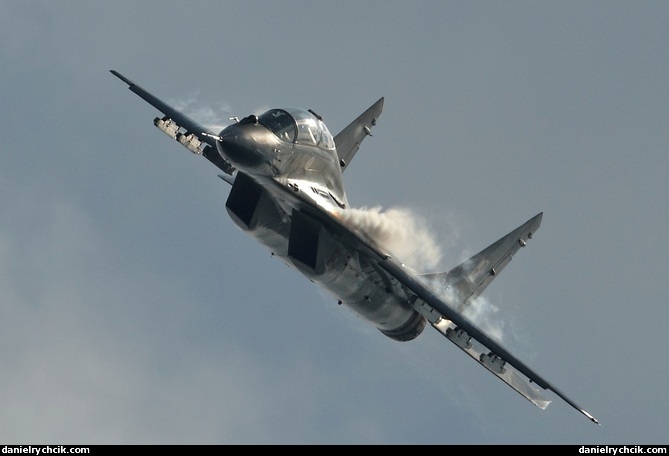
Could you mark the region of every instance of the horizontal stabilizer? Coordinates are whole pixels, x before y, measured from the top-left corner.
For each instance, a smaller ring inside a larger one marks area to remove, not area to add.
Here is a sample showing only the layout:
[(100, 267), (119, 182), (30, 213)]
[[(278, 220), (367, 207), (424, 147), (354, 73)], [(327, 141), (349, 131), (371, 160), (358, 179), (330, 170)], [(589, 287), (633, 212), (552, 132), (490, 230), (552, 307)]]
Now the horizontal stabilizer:
[(231, 176), (232, 175), (223, 175), (219, 174), (218, 177), (224, 181), (231, 185), (233, 185), (236, 177), (236, 174)]

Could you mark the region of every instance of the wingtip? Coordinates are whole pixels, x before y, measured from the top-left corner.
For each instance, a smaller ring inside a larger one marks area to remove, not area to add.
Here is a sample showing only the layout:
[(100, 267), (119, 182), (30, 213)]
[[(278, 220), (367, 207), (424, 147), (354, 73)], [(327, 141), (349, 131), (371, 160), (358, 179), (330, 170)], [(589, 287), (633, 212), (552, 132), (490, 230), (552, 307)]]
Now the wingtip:
[(130, 86), (132, 86), (135, 84), (115, 70), (110, 70), (110, 74), (111, 73), (118, 78)]
[(590, 421), (600, 426), (601, 426), (601, 424), (595, 417), (585, 410), (581, 409), (580, 408), (580, 412), (586, 416)]

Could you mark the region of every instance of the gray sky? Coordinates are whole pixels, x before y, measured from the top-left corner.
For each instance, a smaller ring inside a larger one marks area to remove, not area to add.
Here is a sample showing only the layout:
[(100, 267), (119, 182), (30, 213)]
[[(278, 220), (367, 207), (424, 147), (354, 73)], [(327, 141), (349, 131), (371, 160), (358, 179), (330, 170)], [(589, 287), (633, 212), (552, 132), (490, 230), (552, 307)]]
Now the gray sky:
[[(0, 1), (0, 118), (3, 128), (0, 169), (0, 441), (19, 444), (231, 443), (474, 444), (666, 444), (669, 409), (667, 351), (669, 219), (667, 208), (669, 157), (669, 4), (665, 2), (232, 1)], [(223, 208), (230, 187), (217, 178), (217, 168), (164, 137), (151, 123), (158, 113), (109, 73), (114, 68), (167, 101), (180, 105), (200, 121), (226, 125), (229, 118), (283, 105), (315, 109), (335, 134), (381, 96), (385, 96), (384, 114), (345, 175), (349, 200), (356, 206), (407, 207), (423, 219), (443, 249), (439, 270), (447, 270), (543, 210), (542, 228), (485, 293), (504, 334), (505, 346), (603, 423), (595, 426), (549, 391), (553, 403), (544, 412), (530, 404), (431, 329), (409, 344), (391, 341), (278, 260), (234, 225)]]

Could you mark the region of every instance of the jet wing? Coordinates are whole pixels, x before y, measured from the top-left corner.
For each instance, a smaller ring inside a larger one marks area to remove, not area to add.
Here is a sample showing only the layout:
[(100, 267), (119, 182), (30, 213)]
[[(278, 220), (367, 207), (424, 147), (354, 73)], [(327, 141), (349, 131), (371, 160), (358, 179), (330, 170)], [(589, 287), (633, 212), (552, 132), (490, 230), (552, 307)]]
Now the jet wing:
[(109, 71), (129, 86), (129, 90), (135, 93), (164, 114), (164, 118), (154, 118), (154, 125), (195, 154), (202, 155), (230, 176), (234, 171), (232, 165), (221, 157), (216, 148), (216, 134), (178, 110), (171, 106), (114, 70)]
[[(551, 403), (532, 384), (545, 390), (549, 389), (593, 422), (599, 424), (593, 416), (583, 409), (485, 333), (463, 315), (459, 309), (466, 300), (478, 295), (494, 278), (499, 271), (509, 262), (513, 254), (531, 238), (531, 233), (539, 227), (542, 215), (539, 214), (467, 261), (445, 274), (422, 276), (416, 276), (395, 260), (389, 257), (379, 262), (379, 266), (400, 282), (413, 302), (413, 307), (429, 321), (434, 328), (496, 376), (538, 407), (544, 409)], [(447, 293), (442, 296), (425, 282), (426, 277), (441, 279), (445, 284), (455, 288), (455, 293)]]
[(383, 108), (384, 98), (382, 97), (339, 133), (334, 138), (339, 159), (343, 171), (351, 161), (358, 150), (362, 141), (367, 136), (371, 136), (371, 128), (376, 125), (376, 122), (381, 113)]

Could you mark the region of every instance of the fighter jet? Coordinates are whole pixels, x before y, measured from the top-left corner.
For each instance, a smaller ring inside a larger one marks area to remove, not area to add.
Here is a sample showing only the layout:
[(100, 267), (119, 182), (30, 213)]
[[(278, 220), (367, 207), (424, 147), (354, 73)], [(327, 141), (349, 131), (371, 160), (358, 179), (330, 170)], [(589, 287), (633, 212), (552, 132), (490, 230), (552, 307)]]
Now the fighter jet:
[(212, 131), (142, 88), (116, 71), (110, 70), (134, 92), (163, 114), (154, 119), (154, 125), (194, 154), (203, 156), (223, 172), (218, 176), (231, 185), (225, 208), (235, 224), (271, 251), (272, 255), (298, 271), (331, 294), (335, 299), (372, 324), (384, 335), (397, 341), (410, 341), (419, 336), (428, 324), (494, 375), (542, 410), (551, 403), (539, 389), (550, 390), (593, 422), (599, 424), (595, 417), (580, 407), (487, 334), (462, 312), (499, 274), (517, 252), (526, 245), (540, 226), (543, 214), (539, 213), (477, 254), (447, 272), (419, 274), (396, 258), (371, 235), (350, 222), (346, 212), (351, 210), (341, 177), (382, 113), (384, 98), (380, 98), (335, 136), (330, 133), (321, 116), (312, 110), (293, 108), (277, 108), (239, 119), (219, 132)]

